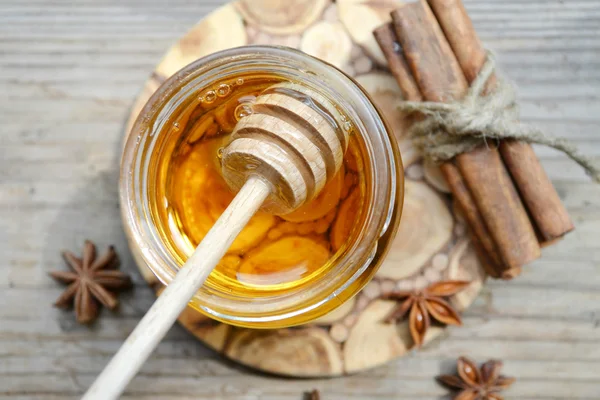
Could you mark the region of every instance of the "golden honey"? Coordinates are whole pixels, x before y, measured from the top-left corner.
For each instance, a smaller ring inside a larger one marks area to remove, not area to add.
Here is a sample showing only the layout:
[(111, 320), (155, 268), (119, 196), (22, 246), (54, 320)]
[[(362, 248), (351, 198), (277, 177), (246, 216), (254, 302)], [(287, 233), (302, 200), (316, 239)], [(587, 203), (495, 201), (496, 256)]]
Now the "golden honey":
[(120, 183), (120, 201), (125, 230), (133, 256), (144, 272), (149, 271), (165, 285), (169, 283), (235, 196), (222, 178), (219, 154), (229, 142), (237, 122), (253, 112), (253, 102), (262, 91), (283, 87), (308, 88), (295, 93), (318, 93), (302, 100), (311, 108), (322, 100), (335, 106), (336, 116), (334, 125), (349, 134), (349, 144), (340, 170), (314, 200), (288, 215), (274, 215), (259, 211), (237, 238), (208, 279), (192, 298), (190, 305), (215, 319), (234, 325), (257, 328), (276, 328), (310, 322), (339, 306), (356, 293), (371, 279), (384, 258), (399, 224), (403, 193), (402, 165), (393, 135), (363, 89), (337, 69), (301, 52), (287, 48), (266, 46), (248, 46), (223, 51), (193, 62), (163, 83), (149, 100), (135, 122), (124, 149)]
[[(353, 229), (360, 225), (366, 187), (363, 155), (359, 139), (350, 131), (351, 139), (341, 168), (317, 197), (291, 214), (277, 216), (259, 210), (242, 231), (210, 277), (209, 284), (240, 295), (251, 296), (267, 291), (280, 291), (298, 287), (322, 274), (345, 250)], [(253, 100), (264, 90), (286, 80), (274, 74), (255, 74), (217, 82), (194, 96), (191, 101), (173, 112), (173, 120), (164, 126), (163, 136), (169, 138), (162, 145), (167, 150), (155, 160), (166, 173), (159, 175), (153, 217), (162, 229), (163, 239), (182, 264), (204, 237), (235, 196), (222, 178), (219, 154), (227, 144), (237, 121), (252, 113)], [(336, 128), (351, 130), (353, 125), (349, 122), (345, 126)]]

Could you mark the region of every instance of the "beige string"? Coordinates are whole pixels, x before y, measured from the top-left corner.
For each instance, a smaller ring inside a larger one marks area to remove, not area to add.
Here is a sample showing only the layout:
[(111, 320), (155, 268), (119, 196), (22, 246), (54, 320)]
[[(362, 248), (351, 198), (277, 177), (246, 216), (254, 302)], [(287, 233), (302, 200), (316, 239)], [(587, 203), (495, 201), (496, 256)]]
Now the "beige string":
[(488, 57), (478, 76), (472, 83), (465, 97), (460, 101), (449, 103), (405, 101), (401, 103), (400, 110), (408, 112), (419, 112), (424, 115), (424, 119), (413, 124), (409, 131), (415, 145), (429, 158), (436, 162), (447, 161), (459, 154), (469, 151), (482, 144), (487, 145), (487, 140), (514, 139), (529, 143), (546, 145), (561, 151), (580, 165), (593, 180), (600, 183), (600, 167), (594, 164), (591, 158), (582, 155), (572, 143), (563, 138), (556, 138), (546, 135), (538, 128), (519, 122), (519, 111), (513, 86), (504, 81), (498, 80), (495, 91), (482, 95), (486, 83), (494, 72), (496, 64), (493, 56), (488, 53)]

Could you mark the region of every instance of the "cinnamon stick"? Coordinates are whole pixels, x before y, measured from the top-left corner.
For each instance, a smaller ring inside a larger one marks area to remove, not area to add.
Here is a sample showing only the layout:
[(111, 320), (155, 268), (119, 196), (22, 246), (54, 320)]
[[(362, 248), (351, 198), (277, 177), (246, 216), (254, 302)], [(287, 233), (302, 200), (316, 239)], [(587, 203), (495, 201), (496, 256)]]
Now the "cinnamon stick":
[[(479, 249), (480, 256), (489, 275), (497, 278), (501, 277), (500, 259), (493, 240), (461, 175), (452, 162), (447, 162), (439, 166), (450, 188), (454, 198), (462, 212), (474, 236), (474, 241)], [(405, 99), (411, 101), (422, 101), (422, 96), (409, 68), (401, 47), (398, 42), (392, 24), (390, 23), (377, 28), (373, 33), (388, 62), (389, 67), (403, 93)]]
[[(471, 193), (495, 244), (501, 261), (501, 268), (508, 270), (519, 267), (532, 261), (540, 256), (540, 248), (534, 231), (524, 207), (496, 148), (482, 146), (472, 151), (455, 157), (456, 164)], [(427, 4), (423, 0), (406, 4), (392, 13), (396, 35), (403, 49), (404, 54), (422, 95), (427, 101), (446, 102), (462, 98), (468, 89), (467, 81), (435, 17)]]
[(394, 29), (391, 23), (387, 23), (374, 30), (373, 34), (388, 62), (388, 65), (392, 74), (396, 80), (402, 92), (404, 99), (410, 101), (421, 101), (422, 97), (418, 87), (412, 75), (399, 43), (398, 43)]
[(545, 247), (553, 244), (559, 240), (566, 234), (574, 229), (573, 223), (558, 194), (530, 145), (515, 140), (501, 142), (499, 147), (504, 161), (512, 176), (526, 205), (531, 217), (534, 222), (540, 237), (541, 246)]
[(476, 206), (474, 201), (457, 167), (451, 162), (446, 162), (441, 165), (441, 171), (451, 189), (454, 198), (457, 202), (473, 234), (476, 245), (482, 250), (479, 255), (482, 260), (487, 273), (494, 278), (499, 278), (502, 274), (501, 262), (495, 245), (479, 211)]
[[(537, 229), (542, 246), (553, 243), (558, 239), (575, 228), (554, 187), (549, 179), (530, 145), (522, 142), (511, 140), (501, 142), (499, 149), (505, 164)], [(436, 17), (447, 39), (468, 82), (471, 83), (477, 76), (487, 57), (486, 53), (461, 0), (428, 0), (430, 6)], [(491, 77), (486, 86), (486, 91), (492, 91), (496, 83), (495, 77)]]

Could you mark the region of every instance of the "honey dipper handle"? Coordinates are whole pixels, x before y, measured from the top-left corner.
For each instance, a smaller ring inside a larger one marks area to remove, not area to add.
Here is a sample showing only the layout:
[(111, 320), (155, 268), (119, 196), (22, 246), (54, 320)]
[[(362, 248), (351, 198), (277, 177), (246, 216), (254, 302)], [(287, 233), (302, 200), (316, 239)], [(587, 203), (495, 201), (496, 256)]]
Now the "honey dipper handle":
[(260, 207), (271, 191), (271, 186), (260, 178), (251, 177), (240, 190), (235, 198), (213, 226), (188, 260), (175, 276), (132, 332), (116, 354), (88, 390), (82, 399), (87, 400), (100, 400), (117, 399), (145, 361), (176, 320), (193, 296), (202, 285), (220, 260), (225, 254), (234, 240)]

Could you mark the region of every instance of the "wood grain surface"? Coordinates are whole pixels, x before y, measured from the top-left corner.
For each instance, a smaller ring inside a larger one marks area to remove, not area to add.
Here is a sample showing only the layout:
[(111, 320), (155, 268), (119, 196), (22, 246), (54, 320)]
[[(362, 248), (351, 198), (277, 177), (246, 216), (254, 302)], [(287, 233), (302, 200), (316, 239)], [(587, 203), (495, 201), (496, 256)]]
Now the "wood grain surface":
[[(222, 2), (179, 0), (168, 2), (129, 0), (68, 1), (6, 0), (0, 6), (0, 278), (0, 399), (77, 399), (103, 367), (154, 300), (154, 294), (137, 271), (123, 238), (117, 200), (118, 165), (123, 124), (144, 81), (171, 43)], [(526, 268), (514, 282), (490, 281), (464, 317), (465, 326), (451, 329), (426, 349), (370, 371), (353, 376), (326, 380), (293, 380), (264, 376), (231, 363), (206, 348), (180, 327), (174, 327), (128, 389), (123, 399), (300, 399), (303, 391), (320, 388), (324, 399), (434, 399), (446, 393), (431, 377), (452, 370), (456, 356), (464, 354), (482, 361), (493, 356), (505, 360), (505, 374), (520, 378), (507, 394), (508, 399), (594, 399), (599, 397), (600, 335), (600, 192), (574, 164), (553, 150), (535, 148), (572, 217), (577, 229), (560, 243), (543, 251), (543, 257)], [(464, 2), (483, 41), (496, 52), (503, 70), (519, 85), (523, 120), (574, 140), (585, 153), (600, 159), (600, 2), (593, 0), (552, 1), (472, 0)], [(136, 290), (123, 296), (119, 313), (102, 312), (101, 320), (91, 328), (76, 325), (73, 315), (49, 307), (63, 289), (47, 276), (47, 271), (62, 267), (59, 249), (78, 250), (86, 237), (103, 247), (114, 242), (121, 257), (123, 269), (133, 274)]]

